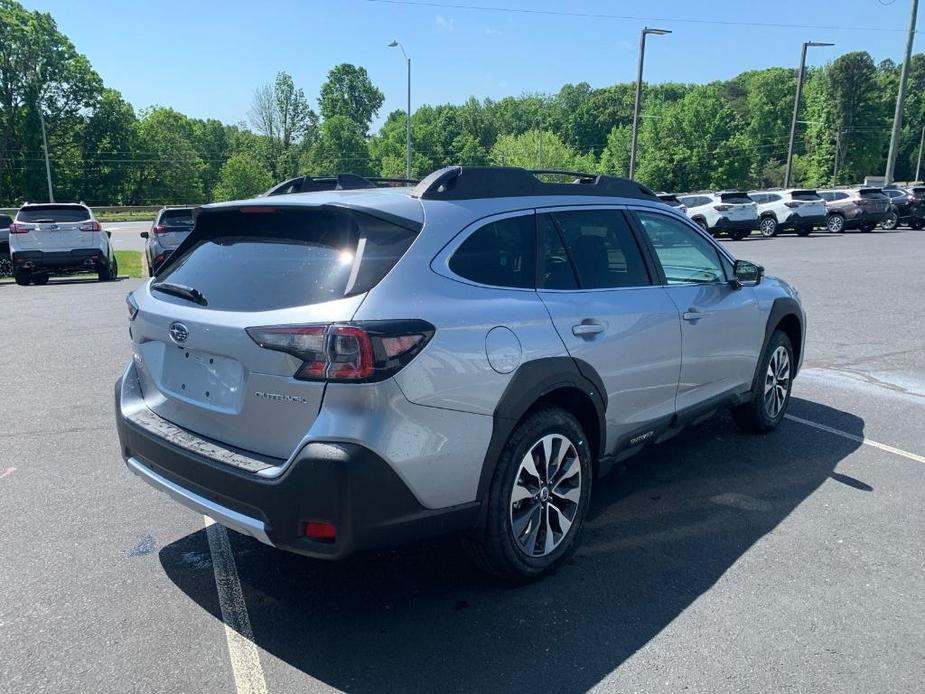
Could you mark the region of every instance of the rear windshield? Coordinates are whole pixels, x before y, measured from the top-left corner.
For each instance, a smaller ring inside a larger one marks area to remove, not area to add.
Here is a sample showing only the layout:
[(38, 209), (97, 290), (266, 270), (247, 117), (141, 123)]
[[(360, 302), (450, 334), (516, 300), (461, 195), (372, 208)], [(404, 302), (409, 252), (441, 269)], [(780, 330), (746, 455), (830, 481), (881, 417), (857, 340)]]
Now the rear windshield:
[(871, 188), (867, 189), (860, 189), (859, 193), (861, 197), (879, 197), (883, 195), (881, 189), (875, 188)]
[(791, 199), (796, 200), (811, 201), (822, 200), (822, 197), (814, 190), (800, 190), (791, 192)]
[[(263, 311), (324, 302), (369, 291), (384, 277), (409, 247), (417, 232), (371, 216), (347, 210), (277, 208), (272, 211), (245, 214), (237, 210), (214, 212), (201, 216), (196, 230), (186, 243), (193, 243), (158, 274), (155, 283), (163, 281), (195, 288), (205, 297), (208, 309), (234, 311)], [(184, 300), (158, 291), (158, 299), (186, 305)]]
[(76, 222), (88, 220), (92, 217), (87, 208), (80, 206), (66, 206), (44, 205), (42, 206), (32, 206), (20, 209), (17, 217), (18, 221), (27, 223), (46, 222)]
[(925, 187), (921, 186), (916, 186), (911, 188), (912, 193), (917, 196), (924, 195), (925, 195)]
[(658, 195), (659, 199), (664, 202), (668, 204), (674, 206), (678, 206), (682, 204), (675, 195)]
[(193, 209), (183, 209), (169, 210), (163, 210), (160, 219), (160, 224), (168, 226), (193, 226)]
[(737, 193), (722, 193), (719, 197), (723, 203), (734, 204), (750, 203), (754, 202), (747, 194), (735, 192)]

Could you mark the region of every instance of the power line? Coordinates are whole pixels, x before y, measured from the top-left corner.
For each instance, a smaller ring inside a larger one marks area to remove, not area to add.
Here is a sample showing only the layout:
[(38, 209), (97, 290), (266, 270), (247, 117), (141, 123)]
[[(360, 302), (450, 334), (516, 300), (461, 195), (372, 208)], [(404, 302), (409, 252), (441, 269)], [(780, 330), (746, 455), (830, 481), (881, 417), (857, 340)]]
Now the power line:
[(467, 10), (565, 17), (627, 20), (643, 22), (666, 22), (731, 26), (741, 26), (792, 29), (819, 29), (843, 31), (863, 31), (900, 32), (904, 29), (880, 27), (823, 25), (744, 21), (698, 19), (651, 16), (621, 15), (606, 13), (582, 12), (559, 10), (546, 10), (463, 4), (459, 4), (421, 0), (367, 0), (367, 2), (418, 7)]

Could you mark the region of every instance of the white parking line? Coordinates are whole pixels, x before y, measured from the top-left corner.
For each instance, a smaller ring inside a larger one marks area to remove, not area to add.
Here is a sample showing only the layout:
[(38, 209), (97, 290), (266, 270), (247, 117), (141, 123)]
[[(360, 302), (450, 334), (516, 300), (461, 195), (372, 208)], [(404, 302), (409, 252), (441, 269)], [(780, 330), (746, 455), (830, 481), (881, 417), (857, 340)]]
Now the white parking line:
[(267, 688), (257, 648), (254, 643), (252, 629), (226, 528), (203, 515), (208, 538), (214, 571), (214, 575), (237, 694), (267, 694)]
[(925, 463), (925, 457), (891, 446), (874, 441), (865, 437), (856, 435), (822, 424), (801, 418), (793, 415), (787, 414), (785, 418), (854, 441), (921, 463)]

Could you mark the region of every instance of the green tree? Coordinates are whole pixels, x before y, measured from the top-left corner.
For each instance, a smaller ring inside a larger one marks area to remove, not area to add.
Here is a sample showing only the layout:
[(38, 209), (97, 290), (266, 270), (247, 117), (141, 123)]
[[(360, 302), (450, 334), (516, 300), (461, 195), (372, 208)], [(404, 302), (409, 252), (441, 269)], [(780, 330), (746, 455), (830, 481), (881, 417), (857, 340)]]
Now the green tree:
[[(75, 192), (83, 169), (75, 158), (80, 154), (75, 142), (75, 132), (86, 109), (91, 109), (102, 89), (102, 82), (87, 60), (58, 29), (50, 14), (26, 10), (16, 0), (0, 0), (0, 196), (7, 204), (27, 198), (44, 199), (46, 194), (40, 125), (37, 108), (41, 102), (48, 132), (49, 146), (55, 168), (52, 175), (68, 195)], [(59, 158), (65, 159), (67, 180), (61, 180), (58, 171)]]
[(94, 107), (92, 112), (80, 129), (79, 139), (81, 150), (80, 158), (83, 168), (79, 197), (89, 204), (104, 205), (119, 205), (127, 192), (126, 174), (130, 171), (132, 155), (136, 150), (137, 121), (133, 107), (123, 100), (119, 92), (112, 89), (105, 89)]
[(212, 193), (212, 199), (216, 201), (236, 200), (250, 198), (262, 193), (271, 187), (275, 180), (269, 170), (262, 164), (254, 158), (242, 153), (231, 156), (221, 167), (217, 183)]
[(266, 84), (258, 88), (254, 94), (249, 115), (251, 125), (268, 140), (269, 148), (270, 167), (277, 178), (282, 179), (296, 175), (299, 147), (311, 147), (318, 136), (318, 116), (310, 107), (302, 90), (296, 88), (290, 75), (284, 71), (278, 73), (274, 84)]
[(321, 115), (325, 120), (336, 117), (345, 118), (356, 125), (362, 135), (366, 136), (373, 118), (377, 115), (384, 101), (384, 95), (371, 81), (365, 68), (344, 63), (336, 66), (329, 71), (326, 81), (322, 85), (318, 102)]
[(320, 137), (313, 147), (302, 158), (300, 169), (305, 173), (316, 175), (330, 175), (340, 173), (354, 173), (360, 175), (369, 175), (373, 173), (367, 141), (357, 128), (355, 122), (346, 116), (337, 115), (325, 118), (322, 124)]
[(136, 128), (137, 153), (129, 178), (130, 183), (129, 204), (194, 204), (204, 202), (206, 197), (202, 182), (203, 161), (195, 149), (192, 120), (171, 108), (154, 107), (142, 112)]
[(492, 164), (500, 166), (517, 166), (530, 169), (555, 169), (585, 171), (594, 171), (598, 166), (593, 154), (581, 154), (567, 145), (554, 133), (547, 131), (530, 130), (520, 135), (502, 135), (495, 143), (490, 152), (490, 160)]

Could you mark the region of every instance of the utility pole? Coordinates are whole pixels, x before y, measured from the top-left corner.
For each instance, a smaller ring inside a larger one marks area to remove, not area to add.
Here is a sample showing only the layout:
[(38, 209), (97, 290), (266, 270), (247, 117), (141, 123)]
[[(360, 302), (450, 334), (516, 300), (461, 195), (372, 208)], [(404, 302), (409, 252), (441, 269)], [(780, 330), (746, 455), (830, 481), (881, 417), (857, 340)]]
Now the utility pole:
[(806, 52), (808, 47), (815, 47), (832, 46), (832, 43), (823, 43), (810, 41), (802, 44), (800, 64), (797, 81), (795, 100), (789, 137), (787, 160), (783, 185), (784, 188), (788, 188), (790, 184), (792, 172), (792, 165), (795, 134), (797, 124), (803, 84), (805, 76), (805, 70)]
[(833, 186), (837, 185), (837, 176), (838, 172), (839, 162), (841, 147), (841, 130), (836, 133), (836, 147), (833, 172), (832, 183)]
[(50, 164), (46, 130), (41, 100), (38, 100), (36, 105), (39, 113), (43, 140), (43, 145), (49, 200), (51, 203), (55, 202), (54, 197), (52, 184)]
[(634, 177), (635, 171), (638, 128), (641, 101), (643, 72), (646, 36), (647, 34), (662, 35), (673, 33), (669, 30), (644, 27), (640, 34), (640, 47), (634, 106), (630, 156), (628, 176), (632, 180)]
[(920, 172), (922, 160), (923, 146), (925, 143), (925, 126), (923, 126), (921, 135), (919, 152), (917, 162), (915, 177), (916, 182), (920, 181)]
[(901, 69), (899, 86), (892, 130), (885, 177), (885, 185), (891, 184), (893, 180), (900, 135), (908, 71), (911, 58), (914, 39), (917, 14), (918, 0), (913, 0), (904, 58)]

